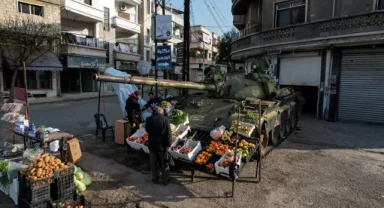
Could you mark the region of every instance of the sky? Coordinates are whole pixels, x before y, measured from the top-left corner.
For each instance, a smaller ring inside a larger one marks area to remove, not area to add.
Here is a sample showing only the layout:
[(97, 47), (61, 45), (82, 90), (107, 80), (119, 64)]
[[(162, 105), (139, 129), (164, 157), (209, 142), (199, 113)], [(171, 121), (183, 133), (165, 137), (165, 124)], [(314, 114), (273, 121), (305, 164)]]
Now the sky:
[[(233, 22), (231, 11), (232, 1), (230, 0), (191, 0), (192, 4), (191, 17), (191, 26), (196, 25), (203, 25), (208, 27), (211, 31), (216, 33), (216, 34), (220, 35), (224, 32), (229, 31), (233, 26), (232, 22)], [(184, 0), (166, 0), (166, 4), (176, 9), (184, 10)], [(211, 10), (215, 17), (213, 17), (210, 11)], [(217, 23), (215, 20), (216, 17)]]

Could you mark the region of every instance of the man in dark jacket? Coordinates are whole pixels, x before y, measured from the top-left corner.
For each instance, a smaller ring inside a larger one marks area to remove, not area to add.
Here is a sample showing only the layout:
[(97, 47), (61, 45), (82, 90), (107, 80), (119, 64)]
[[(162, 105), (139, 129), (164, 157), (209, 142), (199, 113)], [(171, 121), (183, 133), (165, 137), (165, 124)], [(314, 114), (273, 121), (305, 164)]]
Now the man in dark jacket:
[(148, 94), (149, 98), (148, 102), (147, 102), (145, 106), (144, 104), (143, 110), (146, 110), (151, 107), (152, 108), (156, 105), (160, 105), (161, 101), (161, 99), (159, 99), (159, 98), (155, 96), (153, 92), (149, 92)]
[(138, 91), (135, 92), (129, 95), (128, 99), (126, 100), (126, 104), (125, 109), (127, 113), (127, 117), (131, 125), (131, 134), (134, 134), (137, 130), (139, 127), (141, 121), (142, 123), (142, 117), (140, 108), (140, 104), (138, 103), (139, 95)]
[(169, 181), (170, 170), (169, 170), (167, 149), (171, 146), (172, 139), (172, 135), (170, 125), (168, 118), (163, 115), (164, 113), (163, 109), (159, 107), (156, 107), (151, 117), (147, 118), (145, 128), (148, 135), (148, 147), (150, 151), (150, 163), (152, 175), (152, 180), (155, 184), (159, 183), (159, 168), (161, 172), (163, 185), (167, 185)]

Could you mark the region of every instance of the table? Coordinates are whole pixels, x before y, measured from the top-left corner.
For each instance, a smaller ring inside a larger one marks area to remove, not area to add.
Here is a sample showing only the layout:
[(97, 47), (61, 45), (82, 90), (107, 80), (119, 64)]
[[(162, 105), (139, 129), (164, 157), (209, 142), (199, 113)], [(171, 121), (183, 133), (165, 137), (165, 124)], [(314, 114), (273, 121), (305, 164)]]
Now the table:
[(65, 132), (53, 132), (48, 134), (48, 139), (46, 139), (46, 140), (30, 136), (29, 135), (14, 131), (14, 134), (23, 137), (24, 147), (25, 151), (27, 148), (27, 139), (30, 140), (31, 144), (40, 143), (40, 147), (44, 149), (44, 152), (46, 152), (47, 144), (48, 144), (54, 141), (59, 140), (71, 138), (73, 138), (73, 135)]

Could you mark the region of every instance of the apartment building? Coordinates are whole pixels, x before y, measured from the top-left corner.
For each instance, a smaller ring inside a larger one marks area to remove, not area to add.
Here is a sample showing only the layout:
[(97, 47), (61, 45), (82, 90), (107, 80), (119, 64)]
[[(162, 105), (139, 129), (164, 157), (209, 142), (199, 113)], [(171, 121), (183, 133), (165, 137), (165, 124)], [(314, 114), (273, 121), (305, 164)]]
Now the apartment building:
[(347, 1), (325, 0), (232, 0), (233, 23), (241, 32), (232, 45), (231, 59), (244, 65), (246, 73), (258, 68), (257, 63), (260, 58), (269, 64), (268, 72), (275, 76), (279, 86), (291, 86), (303, 92), (306, 102), (303, 109), (317, 116), (331, 121), (342, 120), (347, 120), (380, 123), (384, 123), (383, 111), (384, 73), (384, 32), (382, 28), (384, 24), (384, 0), (353, 0)]
[(141, 24), (141, 32), (139, 36), (139, 50), (142, 55), (141, 60), (145, 60), (146, 61), (151, 62), (152, 58), (152, 51), (153, 41), (151, 36), (151, 32), (152, 28), (151, 29), (152, 21), (153, 5), (151, 0), (143, 0), (139, 9), (140, 10), (139, 15), (139, 21)]
[[(59, 93), (60, 70), (62, 70), (62, 66), (57, 56), (57, 47), (53, 51), (45, 54), (26, 66), (27, 72), (27, 84), (28, 94), (31, 96), (53, 97), (58, 95)], [(60, 25), (60, 0), (42, 1), (44, 0), (2, 0), (2, 5), (0, 8), (0, 21), (5, 21), (5, 18), (30, 18), (35, 21), (42, 22), (49, 24)], [(4, 97), (8, 97), (12, 78), (13, 71), (12, 68), (12, 63), (9, 63), (4, 66), (4, 61), (1, 61), (0, 68), (0, 77), (2, 80), (0, 87)], [(16, 80), (16, 87), (24, 87), (24, 78), (23, 73), (18, 73)]]
[(206, 67), (215, 66), (218, 53), (218, 45), (219, 37), (214, 33), (204, 26), (200, 25), (195, 26), (191, 26), (190, 37), (190, 81), (200, 82), (205, 79), (204, 72)]
[(138, 13), (141, 0), (113, 0), (109, 1), (101, 0), (61, 0), (61, 19), (62, 41), (60, 49), (60, 54), (64, 69), (62, 73), (62, 80), (61, 89), (63, 93), (72, 93), (93, 92), (97, 91), (97, 83), (91, 79), (94, 73), (101, 73), (105, 70), (106, 66), (113, 66), (119, 70), (128, 71), (135, 70), (137, 64), (141, 58), (138, 51), (138, 35), (140, 32), (140, 27)]

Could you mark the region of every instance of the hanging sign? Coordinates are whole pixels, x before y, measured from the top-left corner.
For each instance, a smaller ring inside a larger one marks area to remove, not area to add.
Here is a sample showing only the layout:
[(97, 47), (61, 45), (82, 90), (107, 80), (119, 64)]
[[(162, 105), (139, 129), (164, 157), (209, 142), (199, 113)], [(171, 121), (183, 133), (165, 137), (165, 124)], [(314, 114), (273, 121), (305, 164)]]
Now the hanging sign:
[(159, 40), (168, 40), (172, 38), (172, 15), (157, 15), (156, 18), (156, 26), (155, 31), (156, 39)]
[(163, 70), (172, 69), (172, 64), (171, 51), (171, 47), (166, 45), (164, 46), (157, 46), (156, 49), (156, 69), (159, 70)]

